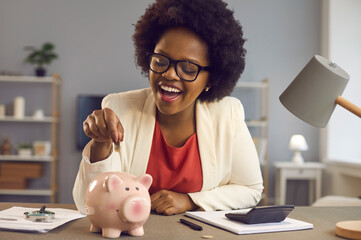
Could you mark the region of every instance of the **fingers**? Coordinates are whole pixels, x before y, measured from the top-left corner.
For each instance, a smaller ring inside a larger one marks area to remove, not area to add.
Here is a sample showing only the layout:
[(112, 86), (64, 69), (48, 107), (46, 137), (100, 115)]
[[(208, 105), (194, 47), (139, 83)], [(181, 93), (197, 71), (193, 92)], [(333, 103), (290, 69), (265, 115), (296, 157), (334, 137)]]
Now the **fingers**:
[(162, 190), (152, 195), (151, 196), (151, 209), (155, 211), (159, 214), (163, 214), (166, 209), (172, 207), (168, 201), (167, 203), (167, 192), (164, 190)]
[(181, 213), (190, 209), (185, 209), (184, 206), (185, 204), (183, 195), (185, 195), (186, 194), (176, 193), (171, 191), (165, 190), (161, 190), (151, 196), (151, 209), (155, 211), (159, 214), (167, 215), (171, 215)]
[(151, 196), (151, 208), (152, 210), (156, 210), (156, 208), (160, 206), (164, 201), (165, 200), (163, 196), (162, 198), (162, 194), (164, 191), (162, 190), (152, 195)]
[(112, 139), (114, 143), (117, 143), (119, 141), (123, 141), (124, 131), (123, 127), (115, 113), (110, 109), (109, 108), (105, 108), (104, 111), (104, 119), (107, 124), (107, 135)]
[(84, 121), (83, 124), (83, 129), (85, 134), (89, 137), (93, 139), (96, 139), (97, 137), (95, 134), (94, 135), (90, 129), (89, 123), (86, 121)]
[(179, 213), (175, 207), (169, 204), (165, 203), (161, 205), (156, 209), (155, 210), (158, 214), (167, 215), (165, 216), (173, 215)]
[(96, 141), (101, 142), (105, 142), (111, 140), (115, 143), (123, 140), (124, 132), (122, 125), (119, 120), (115, 113), (109, 108), (104, 108), (106, 109), (92, 111), (94, 112), (87, 117), (87, 118), (83, 123), (83, 128), (86, 135)]
[(177, 213), (176, 209), (171, 202), (164, 198), (159, 198), (157, 201), (151, 204), (152, 208), (152, 210), (158, 213), (159, 214), (168, 215), (172, 215)]
[(98, 128), (95, 117), (94, 116), (94, 111), (93, 114), (89, 115), (85, 121), (83, 122), (83, 126), (84, 132), (87, 136), (97, 141), (99, 141), (103, 142), (107, 140), (106, 138), (101, 132)]

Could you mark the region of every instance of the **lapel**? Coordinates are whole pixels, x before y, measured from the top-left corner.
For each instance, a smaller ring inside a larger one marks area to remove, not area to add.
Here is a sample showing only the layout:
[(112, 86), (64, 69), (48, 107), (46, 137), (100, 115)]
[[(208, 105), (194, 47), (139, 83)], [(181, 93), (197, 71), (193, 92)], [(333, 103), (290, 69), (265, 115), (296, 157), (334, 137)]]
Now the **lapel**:
[(142, 113), (139, 126), (137, 138), (135, 142), (135, 146), (133, 158), (131, 169), (131, 173), (137, 176), (143, 175), (146, 171), (150, 154), (151, 149), (155, 123), (155, 104), (153, 95), (151, 92), (148, 96), (145, 102)]
[(207, 104), (197, 101), (196, 108), (196, 123), (198, 143), (201, 161), (202, 167), (203, 178), (203, 182), (202, 191), (211, 189), (216, 186), (217, 176), (217, 171), (216, 173), (217, 168), (215, 148), (216, 148), (215, 143), (215, 130), (212, 124), (212, 119), (209, 112)]

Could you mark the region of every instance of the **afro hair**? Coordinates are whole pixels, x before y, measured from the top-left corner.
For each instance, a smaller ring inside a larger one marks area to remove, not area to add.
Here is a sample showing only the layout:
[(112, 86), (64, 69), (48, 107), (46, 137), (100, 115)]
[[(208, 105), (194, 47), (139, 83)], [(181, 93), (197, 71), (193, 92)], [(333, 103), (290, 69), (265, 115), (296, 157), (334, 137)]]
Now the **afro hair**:
[(144, 14), (135, 25), (135, 32), (133, 35), (133, 39), (135, 47), (135, 55), (136, 63), (141, 67), (142, 73), (148, 76), (149, 72), (148, 59), (147, 54), (153, 51), (161, 36), (167, 29), (175, 27), (185, 27), (193, 31), (201, 37), (208, 44), (208, 55), (212, 69), (209, 76), (209, 84), (211, 87), (208, 92), (204, 91), (198, 97), (199, 101), (213, 102), (231, 94), (245, 66), (245, 57), (246, 51), (244, 48), (245, 39), (243, 37), (243, 31), (239, 22), (234, 19), (233, 12), (227, 8), (227, 4), (220, 0), (156, 0), (156, 2), (149, 6)]

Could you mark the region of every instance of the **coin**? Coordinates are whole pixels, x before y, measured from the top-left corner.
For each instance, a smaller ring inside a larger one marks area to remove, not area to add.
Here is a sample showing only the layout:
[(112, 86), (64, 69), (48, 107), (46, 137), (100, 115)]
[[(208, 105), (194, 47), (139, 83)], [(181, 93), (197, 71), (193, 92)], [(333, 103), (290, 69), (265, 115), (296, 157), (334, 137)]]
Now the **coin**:
[(118, 141), (115, 145), (114, 149), (115, 149), (116, 152), (120, 152), (120, 141)]
[(212, 239), (215, 238), (211, 235), (202, 235), (201, 237), (205, 239)]

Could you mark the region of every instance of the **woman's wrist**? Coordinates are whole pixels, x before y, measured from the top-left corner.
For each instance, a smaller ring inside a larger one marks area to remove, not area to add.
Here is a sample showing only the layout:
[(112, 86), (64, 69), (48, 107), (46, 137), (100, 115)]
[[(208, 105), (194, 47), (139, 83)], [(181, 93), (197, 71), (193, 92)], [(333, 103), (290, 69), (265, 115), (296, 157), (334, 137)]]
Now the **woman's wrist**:
[(93, 163), (104, 160), (105, 159), (109, 157), (112, 152), (112, 143), (110, 140), (106, 142), (98, 142), (94, 140), (92, 140), (90, 152), (90, 162)]
[(189, 202), (189, 210), (192, 211), (200, 208), (199, 207), (199, 206), (194, 203), (191, 197), (187, 194), (187, 195)]

